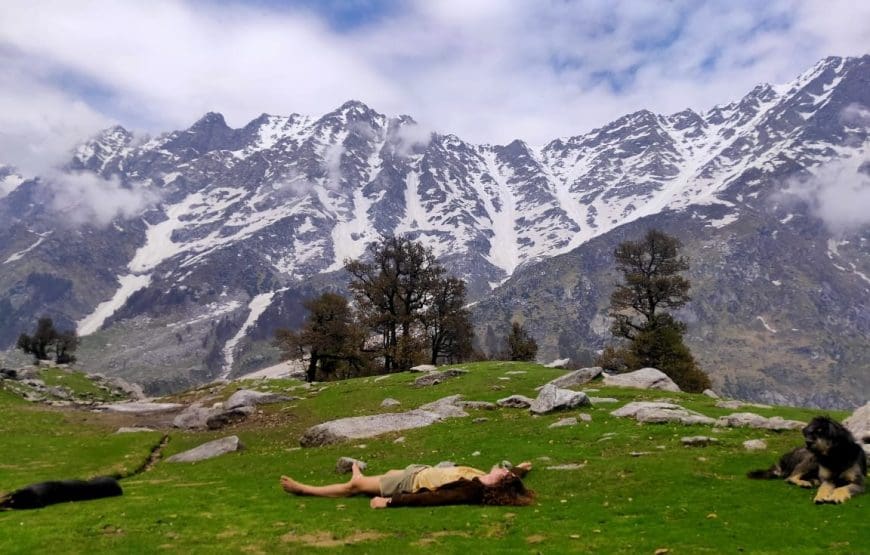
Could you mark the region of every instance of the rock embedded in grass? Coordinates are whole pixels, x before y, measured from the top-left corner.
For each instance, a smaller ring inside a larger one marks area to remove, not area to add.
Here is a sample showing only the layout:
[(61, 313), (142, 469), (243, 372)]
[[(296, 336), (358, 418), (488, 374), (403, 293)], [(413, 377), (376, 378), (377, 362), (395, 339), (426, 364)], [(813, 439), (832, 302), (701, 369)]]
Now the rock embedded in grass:
[(206, 443), (184, 452), (172, 456), (165, 460), (168, 462), (197, 462), (213, 458), (243, 449), (244, 446), (237, 436), (230, 436)]
[(294, 400), (286, 395), (268, 392), (262, 392), (245, 389), (240, 389), (231, 395), (224, 403), (225, 409), (231, 409), (246, 406), (255, 406), (261, 404), (265, 404), (289, 401)]
[(501, 407), (510, 408), (523, 408), (521, 409), (529, 408), (534, 400), (528, 397), (521, 395), (511, 395), (511, 396), (497, 400), (496, 404)]
[(751, 451), (766, 450), (768, 446), (766, 442), (762, 439), (753, 439), (744, 441), (742, 445), (746, 450)]
[(352, 467), (355, 462), (362, 472), (367, 469), (367, 463), (363, 461), (350, 457), (343, 456), (338, 459), (335, 468), (336, 473), (341, 474), (346, 474), (352, 472)]
[(589, 367), (571, 371), (548, 382), (556, 387), (565, 388), (574, 387), (588, 383), (602, 374), (603, 369), (600, 367)]
[(843, 425), (851, 432), (859, 443), (864, 443), (866, 451), (870, 446), (866, 445), (870, 442), (870, 402), (867, 402), (866, 404), (858, 408), (848, 417), (843, 421)]
[(549, 425), (548, 428), (557, 428), (561, 427), (574, 426), (578, 424), (578, 419), (574, 417), (567, 417), (569, 418), (564, 418), (557, 421)]
[(773, 431), (794, 430), (802, 429), (806, 424), (805, 422), (784, 419), (778, 416), (767, 418), (754, 413), (735, 413), (720, 417), (716, 421), (716, 425), (723, 427), (746, 427), (773, 430)]
[(380, 406), (383, 408), (390, 408), (395, 407), (401, 405), (400, 401), (397, 400), (392, 398), (386, 398), (381, 402)]
[(551, 384), (546, 384), (539, 393), (538, 397), (531, 403), (529, 410), (534, 414), (544, 414), (558, 410), (563, 410), (572, 409), (577, 407), (590, 405), (589, 397), (584, 393), (558, 387)]
[(306, 430), (299, 442), (304, 448), (331, 444), (353, 439), (374, 437), (385, 433), (429, 426), (446, 418), (469, 416), (462, 408), (455, 405), (461, 396), (453, 395), (422, 406), (410, 411), (343, 418), (316, 425)]
[(685, 425), (702, 424), (711, 425), (715, 423), (714, 419), (672, 403), (639, 401), (630, 403), (610, 413), (612, 416), (632, 418), (642, 423), (679, 423)]
[(413, 384), (416, 387), (423, 387), (436, 385), (448, 379), (454, 378), (468, 373), (468, 370), (457, 368), (451, 368), (443, 371), (434, 371), (426, 373), (415, 380)]
[(714, 443), (718, 443), (718, 439), (705, 436), (689, 436), (681, 438), (681, 443), (686, 446), (706, 446)]
[(652, 389), (676, 392), (682, 391), (666, 374), (657, 369), (648, 367), (635, 371), (622, 374), (604, 374), (604, 384), (610, 386), (629, 387), (641, 389)]

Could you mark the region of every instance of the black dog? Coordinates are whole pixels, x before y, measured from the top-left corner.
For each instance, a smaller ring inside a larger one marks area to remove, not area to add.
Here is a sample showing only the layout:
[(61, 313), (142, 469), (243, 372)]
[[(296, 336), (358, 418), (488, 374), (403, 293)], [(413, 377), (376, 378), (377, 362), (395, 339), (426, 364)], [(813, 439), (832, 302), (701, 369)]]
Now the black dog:
[(776, 479), (783, 478), (787, 482), (805, 488), (817, 487), (820, 483), (818, 462), (812, 452), (804, 447), (799, 447), (783, 455), (778, 462), (767, 470), (759, 470), (748, 472), (747, 477), (754, 479)]
[(841, 503), (864, 491), (864, 479), (867, 469), (866, 455), (863, 449), (845, 427), (828, 417), (820, 416), (814, 418), (802, 431), (805, 439), (806, 447), (799, 447), (782, 456), (777, 464), (766, 470), (759, 470), (748, 473), (748, 477), (757, 479), (774, 478), (784, 478), (787, 482), (806, 488), (820, 486), (814, 499), (815, 503)]
[(819, 417), (813, 419), (803, 430), (807, 448), (815, 457), (818, 462), (821, 484), (814, 499), (814, 503), (842, 503), (854, 496), (863, 492), (867, 465), (866, 455), (863, 449), (855, 440), (852, 434), (844, 426), (828, 417)]
[(123, 491), (117, 480), (112, 477), (98, 477), (87, 481), (75, 480), (50, 481), (33, 484), (10, 493), (0, 498), (0, 510), (19, 509), (33, 509), (40, 508), (53, 504), (74, 501), (81, 501), (122, 495)]

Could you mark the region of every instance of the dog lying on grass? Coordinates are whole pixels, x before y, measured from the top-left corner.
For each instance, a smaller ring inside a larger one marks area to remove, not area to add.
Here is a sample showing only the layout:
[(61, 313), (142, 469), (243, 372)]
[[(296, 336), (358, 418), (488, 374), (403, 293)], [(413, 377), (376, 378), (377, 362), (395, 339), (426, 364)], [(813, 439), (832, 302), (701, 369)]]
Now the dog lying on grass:
[(74, 501), (81, 501), (122, 495), (122, 489), (116, 478), (107, 476), (94, 478), (87, 481), (75, 480), (48, 481), (30, 485), (12, 492), (0, 498), (0, 510), (23, 509), (33, 509), (40, 508), (53, 504)]
[(867, 470), (867, 464), (865, 452), (846, 428), (829, 417), (821, 416), (814, 418), (802, 431), (807, 446), (797, 448), (782, 456), (777, 464), (766, 470), (758, 470), (747, 473), (749, 478), (758, 479), (784, 478), (788, 482), (801, 487), (809, 488), (819, 486), (814, 502), (839, 504), (864, 491), (865, 487), (864, 483)]

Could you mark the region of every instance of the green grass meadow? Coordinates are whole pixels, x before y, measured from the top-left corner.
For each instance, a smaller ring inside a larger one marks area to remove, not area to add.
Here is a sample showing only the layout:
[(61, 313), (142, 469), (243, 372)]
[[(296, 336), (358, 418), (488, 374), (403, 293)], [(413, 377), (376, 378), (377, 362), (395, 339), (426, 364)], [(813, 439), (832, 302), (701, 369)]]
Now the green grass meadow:
[[(469, 400), (493, 401), (514, 393), (535, 397), (535, 388), (564, 372), (532, 364), (491, 362), (463, 365), (471, 372), (430, 388), (411, 388), (415, 374), (395, 374), (381, 380), (366, 378), (321, 384), (309, 390), (290, 380), (228, 385), (219, 395), (225, 397), (240, 386), (254, 386), (299, 396), (303, 399), (264, 407), (247, 421), (216, 432), (172, 432), (163, 457), (233, 433), (247, 445), (245, 451), (194, 464), (159, 462), (151, 471), (123, 480), (123, 497), (56, 505), (37, 510), (0, 512), (0, 553), (321, 553), (338, 549), (361, 553), (651, 553), (663, 548), (672, 553), (868, 553), (868, 494), (840, 506), (812, 504), (813, 493), (776, 481), (752, 481), (745, 478), (746, 471), (769, 466), (785, 451), (801, 443), (800, 433), (674, 425), (643, 425), (610, 416), (610, 412), (628, 401), (667, 398), (712, 417), (737, 412), (716, 408), (712, 399), (697, 395), (588, 386), (591, 396), (619, 398), (620, 402), (536, 417), (521, 409), (473, 410), (468, 418), (451, 419), (429, 427), (339, 445), (302, 449), (297, 441), (307, 427), (334, 418), (384, 412), (379, 403), (388, 396), (399, 400), (403, 411), (457, 392)], [(35, 406), (0, 388), (0, 493), (47, 479), (83, 478), (132, 469), (142, 462), (163, 433), (113, 434), (118, 424), (100, 413)], [(525, 482), (538, 493), (537, 503), (528, 507), (490, 507), (468, 506), (371, 510), (367, 498), (325, 499), (285, 495), (277, 483), (281, 473), (316, 485), (348, 479), (335, 473), (336, 459), (348, 455), (368, 462), (368, 473), (378, 473), (414, 462), (434, 464), (445, 459), (486, 469), (500, 460), (531, 460), (535, 467)], [(771, 409), (738, 409), (808, 421), (817, 411), (779, 407)], [(716, 436), (718, 443), (705, 447), (684, 447), (680, 439), (692, 435)], [(555, 421), (584, 412), (593, 419), (573, 427), (547, 428)], [(743, 440), (765, 438), (768, 451), (745, 452)], [(576, 470), (547, 470), (563, 463), (584, 465)]]

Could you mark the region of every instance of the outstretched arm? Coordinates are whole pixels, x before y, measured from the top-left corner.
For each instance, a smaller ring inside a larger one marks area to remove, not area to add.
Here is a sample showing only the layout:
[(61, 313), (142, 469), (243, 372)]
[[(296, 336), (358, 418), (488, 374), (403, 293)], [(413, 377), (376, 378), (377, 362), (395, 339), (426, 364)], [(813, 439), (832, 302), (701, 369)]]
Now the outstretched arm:
[(388, 498), (384, 497), (373, 497), (369, 505), (373, 508), (386, 508), (432, 506), (464, 504), (479, 504), (481, 500), (480, 492), (475, 488), (460, 487), (456, 488), (442, 489), (432, 491), (426, 490), (415, 493), (400, 493)]

